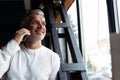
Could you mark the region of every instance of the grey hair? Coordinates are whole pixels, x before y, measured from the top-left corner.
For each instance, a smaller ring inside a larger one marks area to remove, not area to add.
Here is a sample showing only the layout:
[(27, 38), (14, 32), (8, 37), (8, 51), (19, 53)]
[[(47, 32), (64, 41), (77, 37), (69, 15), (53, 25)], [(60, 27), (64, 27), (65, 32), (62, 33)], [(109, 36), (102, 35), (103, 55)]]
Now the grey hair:
[(30, 15), (33, 14), (37, 14), (42, 16), (45, 22), (45, 16), (43, 11), (39, 9), (35, 9), (30, 11), (24, 16), (24, 17), (21, 22), (21, 27), (25, 27), (28, 23), (30, 19)]

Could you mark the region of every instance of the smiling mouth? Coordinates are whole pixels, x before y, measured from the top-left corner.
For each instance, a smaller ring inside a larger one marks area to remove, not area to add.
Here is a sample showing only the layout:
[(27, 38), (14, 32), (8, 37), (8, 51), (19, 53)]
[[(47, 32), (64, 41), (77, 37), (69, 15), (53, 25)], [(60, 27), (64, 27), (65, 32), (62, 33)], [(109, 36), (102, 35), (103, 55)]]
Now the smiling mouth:
[(35, 32), (39, 33), (43, 33), (44, 35), (45, 31), (41, 30), (36, 30)]

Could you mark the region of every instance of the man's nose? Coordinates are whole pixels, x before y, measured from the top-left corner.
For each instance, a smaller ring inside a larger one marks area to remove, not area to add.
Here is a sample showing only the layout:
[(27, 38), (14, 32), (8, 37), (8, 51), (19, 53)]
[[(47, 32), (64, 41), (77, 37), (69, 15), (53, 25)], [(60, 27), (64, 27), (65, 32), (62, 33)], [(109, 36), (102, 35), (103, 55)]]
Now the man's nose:
[(42, 28), (42, 23), (40, 21), (38, 24), (39, 29), (40, 28)]

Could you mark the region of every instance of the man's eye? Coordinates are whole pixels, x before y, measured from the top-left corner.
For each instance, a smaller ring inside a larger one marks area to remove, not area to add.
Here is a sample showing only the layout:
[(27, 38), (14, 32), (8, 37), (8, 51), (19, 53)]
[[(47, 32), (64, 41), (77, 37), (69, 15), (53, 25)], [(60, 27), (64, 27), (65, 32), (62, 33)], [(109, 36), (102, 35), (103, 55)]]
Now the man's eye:
[(38, 24), (34, 21), (32, 22), (30, 23), (32, 24)]
[(42, 25), (45, 26), (47, 24), (44, 22), (42, 22)]

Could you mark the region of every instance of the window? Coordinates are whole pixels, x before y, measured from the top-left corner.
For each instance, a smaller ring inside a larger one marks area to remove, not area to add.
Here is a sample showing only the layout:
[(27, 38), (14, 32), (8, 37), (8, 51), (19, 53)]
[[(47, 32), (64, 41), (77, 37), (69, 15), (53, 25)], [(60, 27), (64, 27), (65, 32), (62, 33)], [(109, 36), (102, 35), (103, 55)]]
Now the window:
[[(81, 4), (80, 6), (82, 10), (81, 9), (82, 17), (82, 23), (83, 25), (81, 27), (83, 33), (81, 34), (85, 37), (82, 40), (85, 42), (81, 44), (85, 45), (84, 46), (83, 52), (85, 60), (86, 67), (88, 74), (90, 80), (110, 80), (112, 79), (111, 64), (110, 46), (109, 39), (109, 33), (108, 20), (107, 9), (106, 0), (81, 0)], [(68, 11), (68, 15), (70, 16), (70, 20), (72, 20), (71, 23), (75, 26), (71, 28), (73, 28), (73, 32), (78, 36), (79, 35), (77, 31), (78, 28), (76, 18), (77, 18), (76, 14), (78, 13), (70, 13), (72, 12), (76, 12), (75, 9), (76, 8), (75, 1), (74, 3), (70, 8)], [(78, 40), (78, 37), (76, 37), (76, 40)]]

